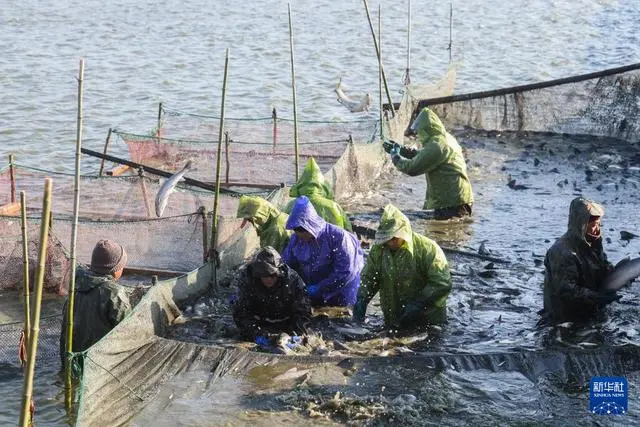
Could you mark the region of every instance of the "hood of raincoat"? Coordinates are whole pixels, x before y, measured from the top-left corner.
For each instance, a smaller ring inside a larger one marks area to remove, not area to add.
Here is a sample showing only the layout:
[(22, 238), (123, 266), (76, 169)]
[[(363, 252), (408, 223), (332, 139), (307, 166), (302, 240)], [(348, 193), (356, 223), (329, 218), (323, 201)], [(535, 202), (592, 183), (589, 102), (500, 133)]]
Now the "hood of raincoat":
[(321, 170), (314, 158), (310, 158), (305, 166), (302, 174), (298, 180), (290, 189), (290, 197), (294, 198), (305, 195), (310, 197), (317, 195), (333, 200), (333, 193), (328, 183), (326, 182)]
[(602, 217), (604, 214), (604, 208), (598, 203), (582, 197), (578, 197), (573, 199), (570, 205), (570, 210), (568, 224), (568, 231), (573, 237), (578, 239), (587, 243), (586, 234), (588, 223), (591, 216), (597, 216)]
[(248, 269), (251, 273), (252, 277), (257, 278), (271, 276), (278, 276), (282, 277), (284, 273), (282, 269), (284, 263), (279, 253), (272, 246), (267, 246), (258, 250), (258, 251), (248, 265)]
[(278, 217), (278, 215), (283, 214), (281, 211), (268, 201), (260, 197), (250, 196), (242, 196), (239, 201), (237, 212), (237, 218), (250, 218), (256, 227), (260, 227), (264, 225), (272, 219)]
[(433, 136), (440, 135), (446, 135), (446, 128), (436, 113), (428, 108), (424, 108), (419, 114), (412, 125), (412, 127), (419, 138), (423, 143)]
[(286, 224), (286, 228), (289, 230), (293, 230), (297, 227), (301, 227), (311, 233), (316, 239), (326, 227), (326, 221), (319, 216), (308, 197), (302, 196), (296, 199)]
[(376, 231), (374, 244), (382, 245), (395, 237), (401, 238), (411, 247), (413, 242), (411, 225), (407, 217), (397, 208), (391, 204), (387, 204), (384, 208), (377, 231)]

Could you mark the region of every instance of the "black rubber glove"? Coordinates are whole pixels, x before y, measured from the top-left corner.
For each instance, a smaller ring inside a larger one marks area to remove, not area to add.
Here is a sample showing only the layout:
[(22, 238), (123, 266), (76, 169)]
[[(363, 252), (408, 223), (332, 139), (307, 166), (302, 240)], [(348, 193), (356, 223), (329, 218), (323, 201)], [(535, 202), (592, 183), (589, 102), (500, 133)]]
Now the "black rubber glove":
[(399, 151), (401, 145), (396, 142), (391, 140), (387, 140), (389, 141), (383, 141), (383, 147), (386, 152), (390, 154), (392, 150), (396, 147), (397, 147)]

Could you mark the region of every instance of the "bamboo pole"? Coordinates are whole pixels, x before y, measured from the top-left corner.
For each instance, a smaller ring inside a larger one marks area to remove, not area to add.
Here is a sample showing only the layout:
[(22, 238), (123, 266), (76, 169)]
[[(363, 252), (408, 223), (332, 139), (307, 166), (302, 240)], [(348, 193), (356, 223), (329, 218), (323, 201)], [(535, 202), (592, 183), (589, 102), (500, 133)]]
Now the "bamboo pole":
[(288, 5), (289, 31), (290, 45), (290, 49), (292, 84), (293, 114), (294, 126), (294, 136), (295, 158), (295, 178), (297, 183), (299, 176), (299, 150), (298, 131), (297, 110), (296, 93), (295, 70), (294, 48), (291, 9), (291, 5), (289, 2)]
[(83, 119), (83, 89), (84, 59), (80, 59), (79, 65), (78, 88), (77, 119), (76, 145), (75, 162), (74, 195), (74, 210), (71, 237), (70, 256), (71, 260), (70, 267), (70, 279), (67, 306), (65, 356), (65, 402), (68, 409), (72, 404), (72, 368), (68, 356), (73, 350), (73, 334), (75, 295), (76, 273), (76, 249), (80, 194), (80, 168), (82, 137)]
[[(103, 152), (106, 155), (108, 151), (109, 146), (112, 133), (112, 128), (109, 128), (107, 137), (106, 138), (104, 147)], [(101, 161), (101, 163), (99, 171), (99, 176), (103, 176), (105, 160), (104, 156)]]
[(11, 182), (10, 189), (11, 204), (12, 203), (16, 203), (16, 183), (14, 167), (14, 155), (10, 153), (9, 158), (10, 182)]
[(27, 427), (31, 424), (30, 409), (32, 400), (33, 384), (33, 380), (35, 368), (40, 319), (41, 305), (48, 238), (50, 213), (51, 209), (51, 195), (52, 183), (51, 178), (46, 178), (45, 182), (41, 223), (38, 262), (35, 281), (35, 292), (33, 318), (31, 328), (30, 341), (28, 345), (28, 353), (27, 368), (24, 379), (22, 402), (20, 420), (20, 427)]
[(212, 263), (212, 278), (214, 290), (217, 290), (217, 264), (216, 247), (218, 220), (218, 213), (220, 186), (221, 160), (222, 141), (224, 129), (225, 106), (227, 81), (228, 75), (229, 53), (229, 48), (226, 49), (224, 72), (222, 94), (220, 119), (217, 157), (216, 176), (214, 202), (212, 224), (211, 241), (209, 250), (210, 254), (209, 258)]
[[(368, 21), (372, 35), (377, 56), (380, 62), (380, 51), (371, 18), (369, 11), (367, 0), (363, 0), (365, 8)], [(390, 91), (387, 82), (383, 67), (381, 65), (381, 72), (386, 93), (392, 114), (392, 117), (395, 117), (395, 110)]]
[(407, 27), (408, 31), (407, 42), (407, 64), (406, 66), (404, 84), (405, 86), (410, 84), (410, 66), (411, 44), (411, 29), (412, 31), (411, 22), (411, 12), (412, 14), (411, 0), (408, 0), (408, 20)]
[(157, 122), (156, 134), (158, 143), (160, 142), (161, 132), (162, 123), (163, 103), (161, 102), (160, 101), (158, 109)]
[(21, 209), (21, 223), (23, 246), (23, 282), (24, 308), (25, 312), (24, 321), (24, 340), (26, 346), (29, 342), (31, 324), (30, 319), (30, 292), (29, 285), (30, 287), (29, 278), (29, 251), (28, 246), (26, 204), (26, 195), (25, 191), (20, 191)]
[(229, 151), (230, 147), (230, 144), (229, 131), (225, 132), (225, 161), (226, 165), (225, 172), (225, 183), (227, 184), (229, 183), (230, 167)]
[(201, 212), (203, 223), (202, 231), (203, 233), (203, 261), (206, 262), (208, 258), (208, 236), (207, 213), (206, 208), (205, 206), (201, 206), (199, 210)]
[[(382, 90), (382, 69), (381, 56), (378, 57), (379, 75), (379, 110), (380, 132), (380, 139), (384, 141), (383, 118), (383, 103), (382, 99), (383, 95)], [(378, 34), (379, 44), (381, 47), (381, 4), (379, 4), (378, 13)]]
[(145, 207), (147, 214), (147, 218), (152, 218), (152, 212), (148, 194), (148, 190), (146, 184), (144, 172), (144, 168), (140, 167), (139, 169), (138, 167), (138, 173), (140, 180), (141, 188), (144, 200)]

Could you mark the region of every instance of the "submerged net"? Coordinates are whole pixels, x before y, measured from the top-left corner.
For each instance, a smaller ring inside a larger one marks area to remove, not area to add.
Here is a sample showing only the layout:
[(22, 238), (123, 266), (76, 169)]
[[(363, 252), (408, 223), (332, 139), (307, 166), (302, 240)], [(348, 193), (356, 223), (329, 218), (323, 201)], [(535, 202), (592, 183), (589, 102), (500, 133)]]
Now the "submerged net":
[(418, 109), (430, 105), (446, 125), (453, 128), (468, 127), (485, 130), (510, 131), (547, 132), (575, 135), (588, 135), (614, 138), (636, 143), (640, 141), (640, 63), (632, 65), (540, 83), (482, 92), (428, 99), (424, 97), (417, 105)]

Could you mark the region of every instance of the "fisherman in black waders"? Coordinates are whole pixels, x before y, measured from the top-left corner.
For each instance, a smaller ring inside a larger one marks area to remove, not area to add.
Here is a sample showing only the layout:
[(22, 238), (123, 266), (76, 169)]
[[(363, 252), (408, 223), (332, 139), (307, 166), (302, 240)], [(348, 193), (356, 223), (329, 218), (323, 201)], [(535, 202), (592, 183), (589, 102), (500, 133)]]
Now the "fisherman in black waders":
[(409, 131), (416, 134), (422, 145), (421, 150), (416, 150), (391, 141), (383, 143), (384, 149), (391, 154), (392, 161), (397, 169), (410, 176), (425, 174), (427, 182), (427, 191), (423, 209), (433, 211), (435, 219), (440, 220), (471, 215), (474, 200), (471, 184), (468, 177), (465, 159), (461, 148), (456, 139), (451, 134), (447, 132), (443, 124), (436, 114), (428, 108), (424, 108), (410, 126)]
[(603, 310), (605, 306), (621, 298), (615, 290), (606, 290), (602, 288), (603, 278), (614, 269), (603, 250), (600, 221), (605, 209), (599, 204), (579, 196), (571, 202), (567, 232), (555, 242), (545, 256), (544, 309), (539, 313), (543, 315), (543, 323), (549, 322), (557, 324), (569, 321), (581, 321), (590, 319)]

